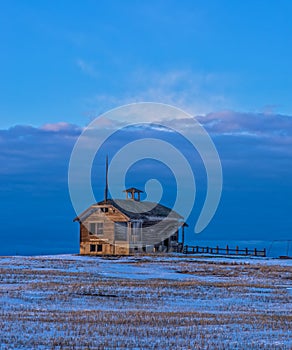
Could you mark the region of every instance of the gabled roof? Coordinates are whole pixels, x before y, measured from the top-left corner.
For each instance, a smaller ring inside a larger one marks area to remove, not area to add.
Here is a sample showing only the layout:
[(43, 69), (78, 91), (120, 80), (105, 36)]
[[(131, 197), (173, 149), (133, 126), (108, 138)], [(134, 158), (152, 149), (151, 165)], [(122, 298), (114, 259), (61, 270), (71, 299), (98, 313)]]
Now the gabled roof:
[(155, 221), (160, 220), (168, 216), (171, 220), (183, 220), (183, 217), (176, 212), (167, 207), (163, 205), (151, 202), (145, 201), (140, 202), (140, 201), (117, 199), (115, 200), (111, 199), (106, 200), (108, 201), (102, 201), (92, 205), (77, 217), (73, 221), (83, 221), (89, 216), (97, 210), (101, 206), (110, 205), (117, 209), (131, 220)]
[(91, 206), (84, 211), (73, 219), (73, 222), (77, 221), (81, 221), (81, 222), (83, 221), (92, 214), (98, 210), (98, 207), (95, 206), (95, 208), (93, 205)]
[(148, 219), (148, 221), (150, 217), (154, 218), (156, 217), (161, 219), (167, 217), (168, 215), (173, 219), (184, 219), (179, 214), (167, 207), (163, 205), (152, 202), (144, 201), (139, 201), (116, 199), (117, 200), (108, 199), (106, 202), (104, 201), (99, 202), (98, 205), (108, 204), (112, 205), (120, 211), (131, 219)]

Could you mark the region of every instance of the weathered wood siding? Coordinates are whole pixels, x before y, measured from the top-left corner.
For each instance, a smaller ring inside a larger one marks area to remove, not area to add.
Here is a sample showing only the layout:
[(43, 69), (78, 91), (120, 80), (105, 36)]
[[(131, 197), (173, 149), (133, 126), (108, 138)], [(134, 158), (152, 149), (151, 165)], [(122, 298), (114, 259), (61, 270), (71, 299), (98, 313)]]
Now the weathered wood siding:
[(80, 225), (80, 254), (99, 255), (127, 255), (138, 251), (142, 252), (165, 251), (171, 251), (176, 249), (178, 244), (178, 236), (177, 232), (181, 224), (177, 220), (167, 219), (162, 219), (161, 221), (151, 220), (141, 222), (143, 220), (130, 222), (129, 218), (112, 205), (98, 205), (90, 207), (92, 212)]
[[(80, 254), (100, 255), (113, 254), (129, 254), (129, 246), (127, 241), (118, 242), (115, 241), (115, 221), (128, 223), (128, 218), (116, 209), (111, 206), (103, 206), (101, 207), (97, 207), (97, 210), (86, 218), (80, 225)], [(102, 223), (103, 227), (102, 234), (90, 234), (90, 223)], [(102, 250), (98, 250), (98, 246), (102, 245)], [(96, 246), (94, 250), (92, 249), (94, 245)], [(127, 235), (127, 239), (128, 241), (128, 233)]]
[(165, 240), (166, 239), (170, 238), (170, 236), (175, 235), (179, 228), (179, 223), (175, 220), (162, 220), (158, 222), (156, 221), (152, 221), (144, 222), (143, 225), (143, 231), (142, 242), (147, 245), (151, 245), (156, 244)]

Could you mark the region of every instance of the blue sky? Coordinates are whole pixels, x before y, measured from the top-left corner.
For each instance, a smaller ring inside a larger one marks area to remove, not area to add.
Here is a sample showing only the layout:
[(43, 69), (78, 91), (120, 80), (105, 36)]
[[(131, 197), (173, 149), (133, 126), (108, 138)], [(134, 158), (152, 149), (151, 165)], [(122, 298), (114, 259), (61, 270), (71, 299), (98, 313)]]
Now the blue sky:
[[(203, 235), (207, 239), (220, 236), (226, 239), (287, 239), (291, 237), (292, 223), (290, 216), (292, 205), (292, 27), (291, 20), (292, 4), (290, 0), (266, 1), (89, 1), (76, 2), (64, 1), (4, 1), (0, 2), (0, 146), (0, 191), (2, 222), (0, 233), (5, 243), (0, 250), (0, 254), (76, 251), (78, 244), (77, 227), (71, 221), (75, 214), (70, 204), (67, 183), (68, 164), (73, 146), (82, 129), (93, 119), (109, 109), (126, 103), (148, 101), (167, 103), (181, 108), (197, 118), (211, 135), (221, 157), (224, 179), (222, 199), (215, 217)], [(137, 168), (129, 182), (144, 174), (145, 165)], [(102, 178), (96, 185), (96, 197), (103, 196)], [(194, 225), (199, 208), (195, 208), (189, 222)], [(155, 164), (147, 167), (149, 175), (157, 170)], [(101, 169), (105, 151), (95, 165)], [(170, 180), (170, 193), (174, 192), (174, 186)], [(114, 151), (122, 139), (109, 150)], [(137, 185), (144, 187), (142, 179)]]
[(290, 93), (292, 86), (292, 69), (291, 65), (292, 33), (290, 18), (292, 7), (291, 1), (212, 1), (84, 1), (80, 2), (58, 1), (2, 1), (0, 6), (1, 74), (1, 126), (6, 127), (16, 124), (26, 123), (38, 126), (44, 123), (64, 121), (84, 125), (92, 118), (111, 107), (128, 102), (153, 99), (178, 105), (193, 114), (211, 112), (223, 109), (233, 109), (237, 111), (260, 111), (271, 110), (281, 113), (292, 114)]

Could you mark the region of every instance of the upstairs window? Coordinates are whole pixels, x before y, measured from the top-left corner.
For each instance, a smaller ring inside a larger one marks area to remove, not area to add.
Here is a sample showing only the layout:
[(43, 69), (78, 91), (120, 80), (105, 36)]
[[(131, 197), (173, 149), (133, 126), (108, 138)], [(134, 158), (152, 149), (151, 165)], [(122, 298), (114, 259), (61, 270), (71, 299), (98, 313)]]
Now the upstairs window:
[(103, 233), (103, 222), (97, 222), (93, 223), (90, 223), (89, 226), (89, 234), (92, 235), (102, 235)]
[(102, 235), (103, 233), (103, 222), (97, 222), (96, 225), (96, 234), (98, 235)]

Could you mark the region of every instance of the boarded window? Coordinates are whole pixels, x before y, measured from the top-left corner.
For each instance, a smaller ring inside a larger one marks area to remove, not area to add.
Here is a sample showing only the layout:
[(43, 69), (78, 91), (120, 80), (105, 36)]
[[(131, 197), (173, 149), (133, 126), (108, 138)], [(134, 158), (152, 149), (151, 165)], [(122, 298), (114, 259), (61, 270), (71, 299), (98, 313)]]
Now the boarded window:
[(97, 247), (97, 252), (102, 252), (102, 244), (98, 244)]
[(95, 252), (96, 250), (96, 245), (92, 244), (90, 246), (90, 252)]
[(127, 222), (116, 222), (115, 225), (115, 240), (118, 241), (127, 241)]

